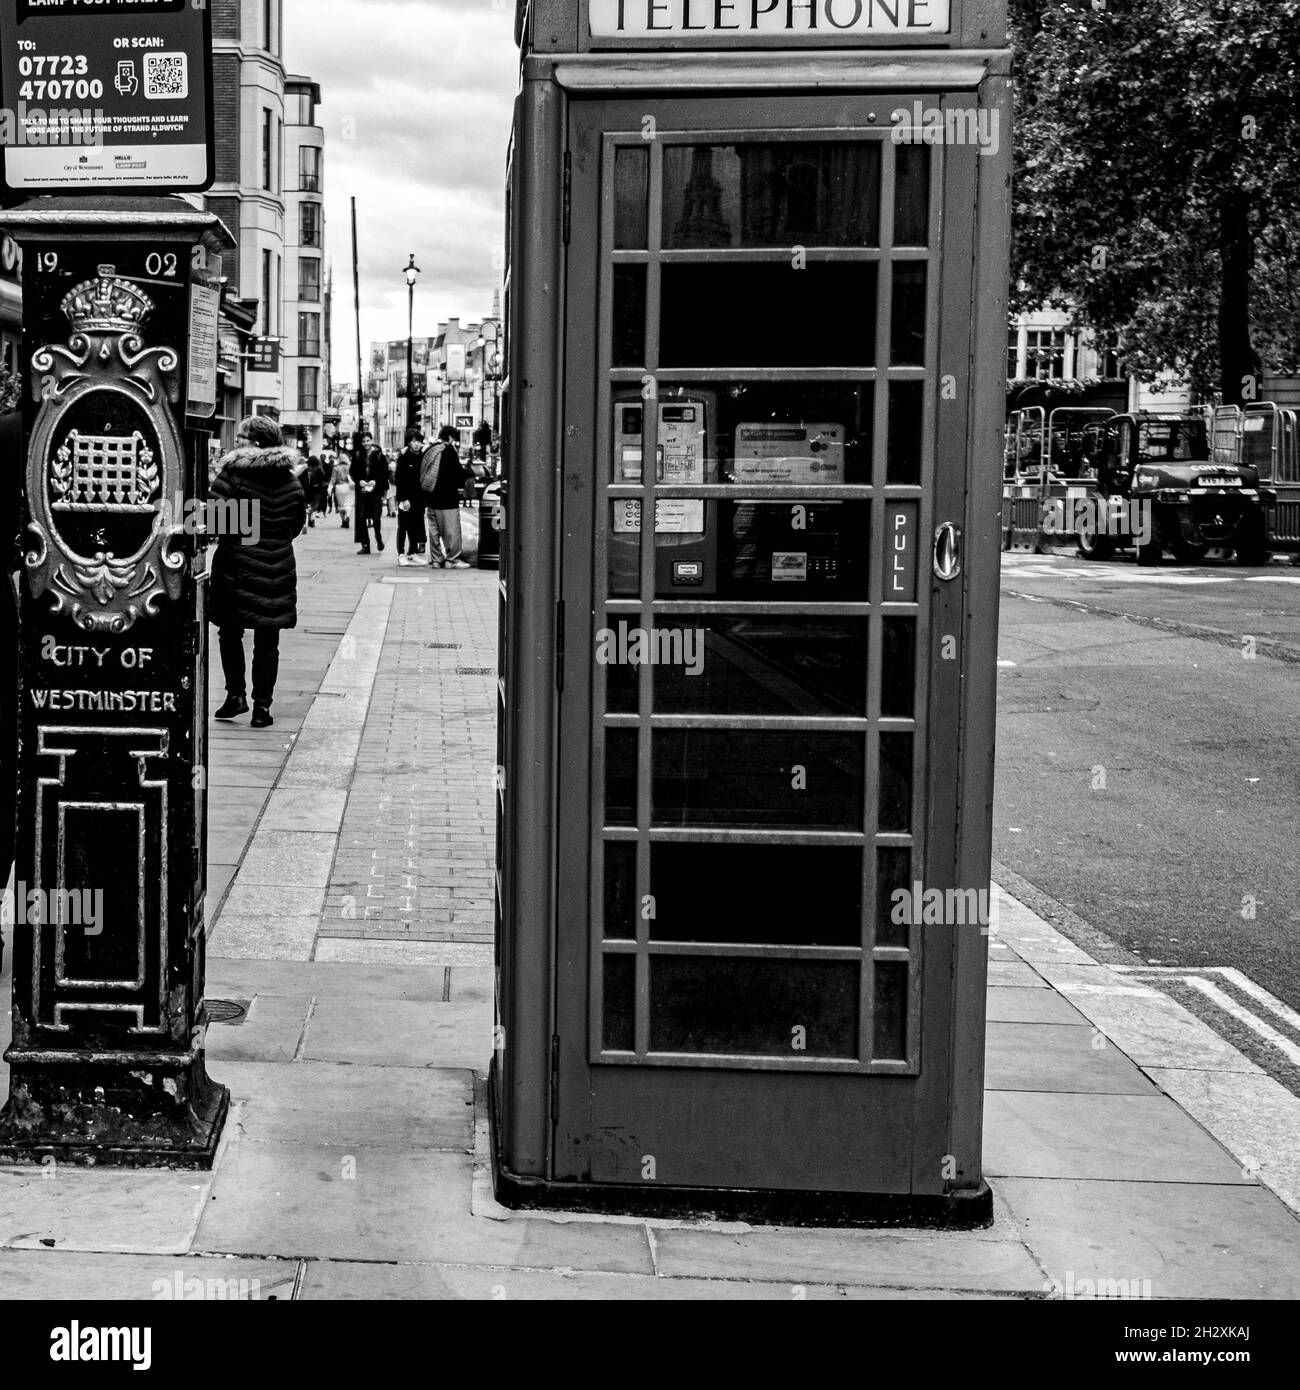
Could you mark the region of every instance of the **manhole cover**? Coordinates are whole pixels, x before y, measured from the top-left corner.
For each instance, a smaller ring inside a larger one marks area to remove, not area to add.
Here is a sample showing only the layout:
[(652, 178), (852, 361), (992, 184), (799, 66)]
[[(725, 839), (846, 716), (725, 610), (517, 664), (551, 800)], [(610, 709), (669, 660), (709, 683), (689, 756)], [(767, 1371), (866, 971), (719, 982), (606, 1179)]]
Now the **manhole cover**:
[(238, 1025), (245, 1021), (251, 1000), (205, 1000), (204, 1005), (209, 1023), (216, 1024)]
[(456, 674), (462, 675), (479, 676), (490, 676), (495, 674), (493, 668), (456, 668)]

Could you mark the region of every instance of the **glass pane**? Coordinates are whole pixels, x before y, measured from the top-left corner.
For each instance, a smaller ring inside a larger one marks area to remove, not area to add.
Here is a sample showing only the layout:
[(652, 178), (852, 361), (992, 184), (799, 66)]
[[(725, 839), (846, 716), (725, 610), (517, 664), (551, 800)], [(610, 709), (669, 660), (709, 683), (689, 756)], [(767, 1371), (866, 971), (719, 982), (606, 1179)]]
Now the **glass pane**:
[(606, 708), (609, 713), (636, 714), (639, 708), (639, 682), (638, 669), (643, 659), (642, 652), (629, 635), (639, 631), (637, 619), (623, 616), (607, 615), (605, 627), (596, 633), (596, 661), (605, 668), (606, 692)]
[[(708, 598), (811, 602), (868, 600), (869, 503), (711, 501), (662, 499), (656, 504), (656, 592), (660, 598)], [(612, 596), (636, 596), (639, 592), (640, 503), (635, 498), (611, 502), (611, 533), (609, 537), (609, 591)]]
[(654, 940), (737, 944), (859, 946), (861, 942), (862, 852), (857, 848), (812, 847), (766, 844), (744, 845), (686, 845), (658, 844), (652, 845), (651, 886), (655, 914), (649, 929)]
[(661, 273), (662, 288), (660, 365), (664, 367), (874, 367), (877, 269), (875, 263), (810, 263), (801, 270), (784, 261), (760, 264), (664, 264)]
[(904, 262), (893, 265), (893, 288), (891, 314), (891, 365), (922, 366), (925, 360), (926, 326), (926, 297), (927, 265), (922, 262)]
[(636, 956), (629, 954), (606, 954), (603, 958), (603, 1010), (602, 1047), (608, 1051), (633, 1051), (635, 1047), (635, 978)]
[[(877, 852), (877, 869), (875, 935), (875, 945), (906, 947), (909, 943), (907, 921), (897, 922), (893, 920), (896, 904), (893, 894), (899, 890), (912, 891), (911, 865), (911, 850), (906, 847), (880, 847)], [(906, 907), (906, 900), (896, 905)], [(909, 914), (901, 913), (904, 918)]]
[(778, 827), (861, 830), (864, 744), (861, 735), (799, 731), (709, 730), (662, 730), (653, 734), (653, 822), (662, 825), (738, 827)]
[(647, 245), (649, 151), (645, 146), (619, 147), (615, 153), (614, 179), (615, 227), (614, 245), (616, 249), (645, 249)]
[(719, 504), (718, 594), (722, 597), (745, 597), (787, 601), (868, 599), (869, 503), (816, 502), (804, 504), (725, 501)]
[(904, 962), (877, 962), (874, 968), (873, 1060), (906, 1060), (906, 1025), (909, 966)]
[(606, 824), (626, 826), (635, 825), (636, 797), (636, 775), (638, 731), (634, 729), (606, 730)]
[(930, 162), (930, 149), (925, 144), (896, 146), (895, 184), (894, 243), (899, 246), (928, 246)]
[(889, 387), (889, 410), (887, 456), (887, 480), (889, 484), (918, 485), (921, 479), (922, 434), (924, 393), (924, 382), (892, 382)]
[(643, 365), (645, 356), (646, 294), (646, 267), (642, 265), (616, 265), (614, 270), (613, 319), (613, 365), (618, 367)]
[(858, 964), (837, 962), (658, 956), (651, 958), (650, 1047), (655, 1052), (722, 1053), (802, 1058), (810, 1056), (856, 1057), (857, 1051), (858, 999)]
[(636, 939), (636, 904), (635, 900), (636, 846), (632, 843), (607, 840), (604, 844), (604, 938), (609, 939)]
[(881, 716), (887, 718), (913, 718), (915, 709), (915, 620), (911, 618), (890, 617), (883, 620)]
[[(804, 485), (870, 484), (873, 437), (874, 387), (872, 383), (799, 383), (738, 380), (721, 384), (661, 387), (655, 480), (670, 485), (749, 483)], [(609, 476), (615, 483), (640, 483), (645, 405), (638, 391), (616, 390), (612, 407), (612, 453)]]
[(811, 246), (866, 247), (878, 245), (881, 152), (879, 142), (786, 142), (716, 146), (666, 145), (664, 152), (663, 244), (666, 249)]
[(911, 833), (913, 734), (886, 732), (879, 736), (879, 831), (883, 833)]
[[(845, 715), (866, 716), (867, 623), (864, 619), (819, 620), (809, 617), (786, 619), (711, 616), (694, 619), (664, 620), (682, 624), (682, 660), (656, 664), (653, 681), (655, 713)], [(673, 655), (670, 638), (657, 637), (658, 647)]]

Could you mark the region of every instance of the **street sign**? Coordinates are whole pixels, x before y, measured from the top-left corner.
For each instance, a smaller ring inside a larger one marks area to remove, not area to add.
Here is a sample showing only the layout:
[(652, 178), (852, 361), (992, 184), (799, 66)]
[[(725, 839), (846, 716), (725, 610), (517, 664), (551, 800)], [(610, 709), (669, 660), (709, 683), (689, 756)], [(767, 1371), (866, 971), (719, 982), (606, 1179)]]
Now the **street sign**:
[(455, 415), (455, 428), (463, 430), (472, 430), (474, 426), (474, 417), (471, 415)]
[(8, 191), (34, 195), (104, 191), (151, 193), (205, 190), (214, 177), (211, 67), (211, 8), (184, 0), (0, 0), (0, 181)]
[(209, 418), (215, 414), (217, 401), (220, 329), (219, 319), (220, 305), (220, 256), (209, 256), (200, 248), (196, 248), (194, 264), (191, 269), (189, 343), (190, 350), (187, 391), (187, 413), (198, 418)]

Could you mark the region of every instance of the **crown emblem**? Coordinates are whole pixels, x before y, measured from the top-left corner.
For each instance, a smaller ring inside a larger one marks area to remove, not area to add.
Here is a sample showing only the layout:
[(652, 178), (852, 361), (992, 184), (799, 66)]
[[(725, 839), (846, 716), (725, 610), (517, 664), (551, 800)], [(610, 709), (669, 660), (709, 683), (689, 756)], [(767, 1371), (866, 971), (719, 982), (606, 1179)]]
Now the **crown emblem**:
[(76, 333), (123, 333), (137, 330), (155, 307), (153, 301), (131, 282), (116, 276), (114, 266), (101, 265), (95, 278), (86, 281), (72, 289), (63, 299), (61, 307)]

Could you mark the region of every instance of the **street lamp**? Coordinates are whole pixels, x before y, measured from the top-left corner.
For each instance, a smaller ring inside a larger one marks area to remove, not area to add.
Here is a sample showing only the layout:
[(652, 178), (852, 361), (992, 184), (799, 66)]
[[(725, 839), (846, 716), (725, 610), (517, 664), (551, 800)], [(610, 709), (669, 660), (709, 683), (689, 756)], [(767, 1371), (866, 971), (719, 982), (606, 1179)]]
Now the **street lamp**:
[(403, 271), (408, 287), (408, 332), (406, 362), (406, 430), (410, 430), (414, 424), (413, 357), (413, 309), (414, 291), (417, 279), (421, 271), (415, 263), (413, 253), (409, 253), (408, 265)]
[(490, 320), (493, 332), (490, 338), (484, 333), (476, 340), (481, 352), (490, 341), (494, 347), (490, 360), (484, 353), (484, 376), (491, 380), (493, 388), (493, 413), (492, 424), (494, 439), (499, 433), (499, 408), (500, 356), (499, 350), (501, 325), (498, 320)]

